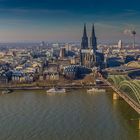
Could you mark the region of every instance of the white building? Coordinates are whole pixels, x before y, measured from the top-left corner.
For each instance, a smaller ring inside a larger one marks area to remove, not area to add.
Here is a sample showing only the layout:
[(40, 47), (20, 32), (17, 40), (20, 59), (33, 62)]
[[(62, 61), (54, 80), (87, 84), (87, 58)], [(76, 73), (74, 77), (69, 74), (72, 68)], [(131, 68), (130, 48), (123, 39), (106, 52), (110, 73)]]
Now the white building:
[(119, 40), (118, 44), (118, 48), (121, 49), (122, 49), (122, 44), (123, 46), (122, 41), (123, 40)]

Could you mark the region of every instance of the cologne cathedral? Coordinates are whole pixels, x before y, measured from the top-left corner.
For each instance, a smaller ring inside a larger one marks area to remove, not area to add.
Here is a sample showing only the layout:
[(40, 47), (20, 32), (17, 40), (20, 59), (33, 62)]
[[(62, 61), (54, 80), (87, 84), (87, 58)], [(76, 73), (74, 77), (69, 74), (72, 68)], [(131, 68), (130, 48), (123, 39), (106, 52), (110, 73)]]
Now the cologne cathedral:
[(83, 34), (81, 45), (80, 54), (80, 65), (85, 66), (89, 68), (92, 68), (96, 66), (97, 67), (101, 69), (103, 68), (104, 64), (104, 57), (103, 53), (99, 52), (97, 48), (97, 39), (95, 33), (94, 25), (93, 23), (92, 30), (92, 31), (90, 39), (90, 43), (88, 43), (88, 38), (86, 29), (86, 25), (84, 25), (84, 29)]

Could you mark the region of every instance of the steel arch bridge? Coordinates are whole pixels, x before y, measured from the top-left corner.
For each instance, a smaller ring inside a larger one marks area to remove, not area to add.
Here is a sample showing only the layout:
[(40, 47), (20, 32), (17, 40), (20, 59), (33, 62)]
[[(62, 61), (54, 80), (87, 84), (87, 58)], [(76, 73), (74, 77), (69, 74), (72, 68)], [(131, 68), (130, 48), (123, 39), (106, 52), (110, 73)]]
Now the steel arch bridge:
[(123, 75), (110, 75), (107, 80), (114, 86), (119, 90), (123, 92), (128, 95), (128, 96), (134, 100), (139, 104), (140, 104), (140, 80), (129, 80), (131, 79), (127, 76)]

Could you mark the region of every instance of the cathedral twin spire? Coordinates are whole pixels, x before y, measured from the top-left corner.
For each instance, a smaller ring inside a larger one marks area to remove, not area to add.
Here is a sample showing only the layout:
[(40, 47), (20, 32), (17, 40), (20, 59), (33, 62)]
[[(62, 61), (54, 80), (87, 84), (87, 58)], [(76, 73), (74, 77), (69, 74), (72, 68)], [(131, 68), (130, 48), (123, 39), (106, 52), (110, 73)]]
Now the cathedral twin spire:
[(83, 35), (82, 39), (81, 48), (84, 49), (88, 48), (88, 40), (86, 28), (86, 24), (84, 24), (84, 28)]
[(90, 41), (90, 45), (92, 49), (93, 47), (93, 51), (96, 52), (97, 48), (97, 39), (95, 33), (94, 25), (93, 23), (91, 36)]
[(90, 39), (90, 46), (89, 48), (88, 41), (88, 40), (86, 28), (86, 24), (84, 24), (84, 28), (82, 40), (81, 47), (81, 49), (85, 49), (92, 48), (94, 52), (97, 50), (97, 41), (95, 33), (94, 25), (93, 23), (92, 30), (92, 31)]

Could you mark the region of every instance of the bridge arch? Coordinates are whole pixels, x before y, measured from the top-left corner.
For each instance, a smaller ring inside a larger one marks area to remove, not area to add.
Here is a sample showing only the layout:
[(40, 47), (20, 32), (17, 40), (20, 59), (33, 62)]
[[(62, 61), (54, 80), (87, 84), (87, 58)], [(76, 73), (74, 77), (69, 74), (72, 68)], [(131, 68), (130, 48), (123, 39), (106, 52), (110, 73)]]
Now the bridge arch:
[(119, 89), (123, 91), (133, 98), (133, 99), (139, 103), (140, 103), (140, 82), (135, 80), (134, 81), (130, 81), (124, 80), (126, 81), (122, 81), (119, 86)]
[(129, 62), (125, 65), (128, 67), (136, 68), (140, 68), (140, 63), (136, 61), (133, 61)]
[(120, 83), (125, 80), (129, 80), (128, 79), (126, 76), (122, 75), (113, 75), (109, 76), (107, 80), (113, 84), (117, 87), (119, 87)]

